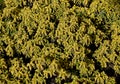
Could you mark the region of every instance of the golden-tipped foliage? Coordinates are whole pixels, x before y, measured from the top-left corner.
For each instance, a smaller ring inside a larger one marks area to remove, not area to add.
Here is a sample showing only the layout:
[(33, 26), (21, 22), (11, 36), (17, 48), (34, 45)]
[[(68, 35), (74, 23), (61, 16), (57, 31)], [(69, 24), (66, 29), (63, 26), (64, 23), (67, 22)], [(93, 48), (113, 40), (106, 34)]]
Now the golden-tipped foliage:
[(57, 84), (88, 84), (112, 84), (119, 83), (120, 69), (120, 18), (119, 5), (119, 1), (115, 0), (56, 0), (5, 0), (2, 2), (0, 2), (0, 84), (6, 84), (4, 83), (11, 84), (11, 83), (18, 84)]

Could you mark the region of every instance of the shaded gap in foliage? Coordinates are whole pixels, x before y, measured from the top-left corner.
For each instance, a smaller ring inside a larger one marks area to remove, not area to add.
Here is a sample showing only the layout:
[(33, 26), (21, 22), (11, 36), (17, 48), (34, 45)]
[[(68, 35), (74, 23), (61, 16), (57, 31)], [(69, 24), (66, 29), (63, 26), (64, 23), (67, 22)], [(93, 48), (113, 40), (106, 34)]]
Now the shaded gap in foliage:
[(58, 76), (54, 76), (46, 78), (46, 84), (57, 84), (55, 80), (55, 78)]

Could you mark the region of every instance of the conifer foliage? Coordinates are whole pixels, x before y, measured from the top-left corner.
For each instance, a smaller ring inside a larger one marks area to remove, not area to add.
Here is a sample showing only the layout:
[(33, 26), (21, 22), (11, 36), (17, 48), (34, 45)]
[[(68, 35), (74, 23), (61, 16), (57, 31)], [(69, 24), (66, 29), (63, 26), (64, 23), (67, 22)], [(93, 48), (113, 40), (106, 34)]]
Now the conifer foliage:
[(1, 0), (0, 3), (0, 84), (60, 84), (114, 84), (119, 83), (120, 77), (120, 12), (118, 7), (120, 3), (110, 0), (5, 0)]

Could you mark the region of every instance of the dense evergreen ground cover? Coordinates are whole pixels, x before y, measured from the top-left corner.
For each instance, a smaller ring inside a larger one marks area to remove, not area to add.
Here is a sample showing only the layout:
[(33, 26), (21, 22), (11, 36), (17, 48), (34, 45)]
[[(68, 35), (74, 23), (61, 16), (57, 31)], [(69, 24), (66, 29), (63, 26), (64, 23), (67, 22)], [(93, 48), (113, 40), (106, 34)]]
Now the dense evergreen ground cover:
[(0, 3), (0, 84), (60, 84), (120, 84), (120, 8), (120, 4), (119, 0), (5, 0), (1, 0)]

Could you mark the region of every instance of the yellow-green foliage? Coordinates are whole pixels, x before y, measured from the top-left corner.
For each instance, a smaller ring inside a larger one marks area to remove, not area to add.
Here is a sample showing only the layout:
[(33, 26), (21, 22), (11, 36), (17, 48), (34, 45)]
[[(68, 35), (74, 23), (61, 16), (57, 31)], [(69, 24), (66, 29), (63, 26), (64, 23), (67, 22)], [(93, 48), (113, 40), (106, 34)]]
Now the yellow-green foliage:
[(4, 0), (0, 6), (0, 84), (65, 84), (112, 84), (119, 83), (120, 77), (120, 21), (119, 0), (103, 0)]

